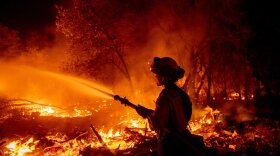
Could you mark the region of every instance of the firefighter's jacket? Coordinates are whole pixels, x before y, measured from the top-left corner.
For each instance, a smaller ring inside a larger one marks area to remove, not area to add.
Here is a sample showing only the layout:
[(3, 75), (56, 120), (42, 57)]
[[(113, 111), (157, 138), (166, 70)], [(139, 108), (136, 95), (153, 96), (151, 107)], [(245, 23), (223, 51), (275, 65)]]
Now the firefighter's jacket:
[[(203, 140), (198, 142), (197, 139), (192, 139), (193, 135), (186, 129), (188, 124), (192, 110), (191, 109), (191, 103), (188, 96), (183, 91), (173, 84), (170, 86), (164, 87), (166, 88), (162, 90), (156, 102), (156, 107), (154, 112), (148, 117), (151, 127), (157, 132), (158, 140), (158, 155), (161, 156), (185, 155), (200, 156), (204, 155), (197, 147), (203, 147), (204, 145)], [(200, 146), (196, 146), (196, 144), (202, 145)]]
[(156, 101), (156, 107), (154, 112), (151, 117), (150, 122), (152, 126), (152, 127), (156, 132), (161, 133), (160, 131), (165, 128), (169, 130), (175, 130), (179, 132), (185, 130), (188, 124), (186, 119), (184, 115), (184, 110), (182, 98), (179, 92), (173, 89), (166, 88), (161, 91), (161, 92), (157, 100)]

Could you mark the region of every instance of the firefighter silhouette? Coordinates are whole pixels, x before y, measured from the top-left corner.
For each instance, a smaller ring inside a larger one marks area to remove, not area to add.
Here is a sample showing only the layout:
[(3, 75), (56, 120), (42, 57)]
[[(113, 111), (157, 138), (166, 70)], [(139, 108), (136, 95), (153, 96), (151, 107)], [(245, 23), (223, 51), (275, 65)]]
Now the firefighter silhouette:
[(190, 132), (187, 128), (188, 123), (190, 120), (192, 113), (192, 104), (188, 95), (180, 88), (175, 84), (179, 79), (183, 78), (185, 71), (177, 64), (175, 60), (169, 57), (154, 57), (153, 61), (152, 61), (150, 70), (155, 76), (157, 85), (163, 87), (156, 102), (155, 110), (151, 114), (147, 115), (147, 111), (140, 108), (137, 111), (138, 114), (145, 118), (147, 118), (153, 130), (155, 130), (157, 134), (158, 142), (158, 153), (160, 156), (179, 155), (204, 155), (203, 150), (204, 147), (203, 138), (199, 136), (193, 135)]

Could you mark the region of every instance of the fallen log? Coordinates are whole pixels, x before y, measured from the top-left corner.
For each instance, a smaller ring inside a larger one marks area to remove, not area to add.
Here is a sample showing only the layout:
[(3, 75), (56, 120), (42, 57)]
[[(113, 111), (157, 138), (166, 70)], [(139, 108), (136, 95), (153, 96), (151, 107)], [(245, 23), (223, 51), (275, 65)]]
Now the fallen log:
[(101, 136), (100, 135), (93, 126), (91, 123), (90, 127), (94, 133), (98, 140), (101, 144), (105, 144)]

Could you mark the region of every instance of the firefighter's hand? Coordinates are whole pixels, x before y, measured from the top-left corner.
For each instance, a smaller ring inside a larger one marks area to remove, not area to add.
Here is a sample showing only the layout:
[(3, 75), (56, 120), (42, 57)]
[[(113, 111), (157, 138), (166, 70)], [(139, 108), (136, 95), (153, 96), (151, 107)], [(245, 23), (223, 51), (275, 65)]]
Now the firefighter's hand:
[(150, 116), (153, 112), (153, 110), (149, 109), (146, 108), (140, 105), (139, 104), (136, 110), (138, 114), (144, 118), (148, 118), (148, 116)]

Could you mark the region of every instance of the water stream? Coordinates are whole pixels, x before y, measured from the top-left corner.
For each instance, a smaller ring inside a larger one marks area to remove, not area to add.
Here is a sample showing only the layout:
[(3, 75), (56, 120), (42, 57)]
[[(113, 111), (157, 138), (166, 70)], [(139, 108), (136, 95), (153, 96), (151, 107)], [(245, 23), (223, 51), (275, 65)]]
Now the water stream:
[(112, 99), (114, 95), (112, 91), (103, 86), (95, 82), (64, 74), (62, 73), (48, 71), (21, 65), (7, 64), (0, 64), (0, 96), (15, 98), (19, 98), (34, 101), (40, 103), (46, 103), (61, 106), (69, 105), (80, 102), (84, 100), (105, 99)]

